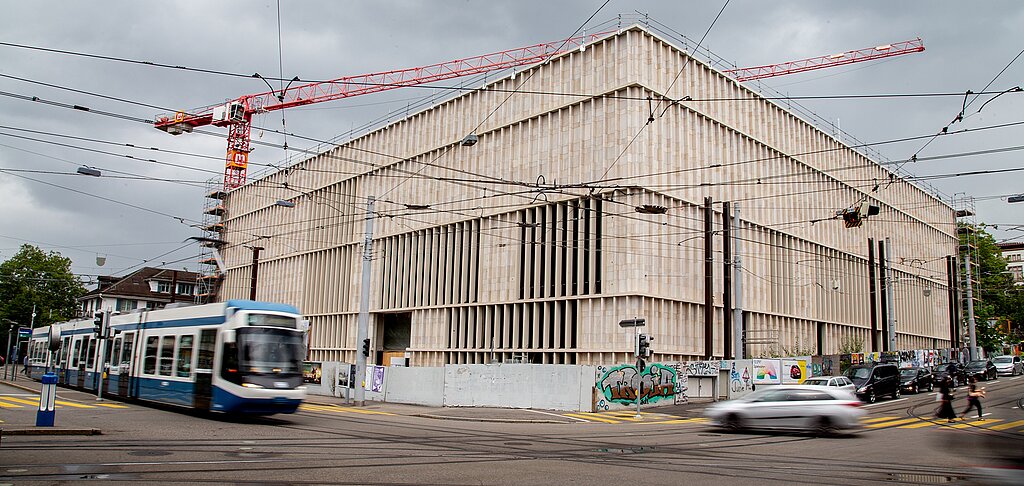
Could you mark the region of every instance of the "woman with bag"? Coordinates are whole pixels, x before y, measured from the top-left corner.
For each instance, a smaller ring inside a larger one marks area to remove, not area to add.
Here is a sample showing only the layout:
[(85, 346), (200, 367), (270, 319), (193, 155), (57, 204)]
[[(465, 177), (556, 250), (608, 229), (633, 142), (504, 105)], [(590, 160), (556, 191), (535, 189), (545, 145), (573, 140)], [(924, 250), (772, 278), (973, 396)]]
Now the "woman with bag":
[(940, 382), (940, 398), (941, 402), (939, 408), (937, 409), (936, 416), (941, 419), (943, 418), (947, 419), (947, 422), (953, 422), (957, 416), (953, 407), (952, 402), (954, 397), (952, 393), (951, 378), (948, 376)]

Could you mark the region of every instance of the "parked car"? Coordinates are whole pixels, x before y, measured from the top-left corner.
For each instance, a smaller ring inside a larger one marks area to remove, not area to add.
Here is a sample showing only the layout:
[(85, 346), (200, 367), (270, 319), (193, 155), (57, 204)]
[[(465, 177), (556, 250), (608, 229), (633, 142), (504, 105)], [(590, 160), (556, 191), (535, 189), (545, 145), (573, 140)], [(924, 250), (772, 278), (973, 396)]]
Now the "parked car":
[(895, 364), (866, 364), (853, 366), (845, 374), (856, 386), (856, 395), (867, 403), (876, 403), (878, 396), (890, 395), (895, 399), (899, 398), (901, 393), (899, 371)]
[(933, 381), (936, 383), (940, 383), (948, 377), (952, 378), (952, 383), (954, 387), (966, 384), (967, 380), (963, 365), (956, 363), (945, 363), (947, 364), (936, 365), (932, 367)]
[(1024, 363), (1020, 356), (1013, 356), (1005, 355), (993, 358), (992, 361), (997, 370), (997, 374), (1014, 376), (1024, 374)]
[(900, 380), (902, 390), (911, 392), (916, 394), (923, 390), (929, 392), (933, 391), (934, 385), (934, 379), (930, 369), (925, 367), (914, 367), (900, 370)]
[(976, 361), (971, 361), (966, 364), (964, 370), (968, 378), (973, 377), (981, 381), (994, 380), (997, 375), (997, 369), (991, 360), (974, 360)]
[(808, 378), (801, 384), (812, 386), (826, 386), (833, 387), (854, 393), (856, 388), (852, 381), (848, 378), (844, 376), (822, 376)]
[(858, 429), (861, 425), (860, 418), (867, 412), (861, 408), (861, 403), (854, 394), (836, 387), (809, 385), (779, 385), (760, 389), (739, 399), (716, 403), (705, 410), (705, 416), (709, 418), (712, 424), (731, 430), (756, 429), (779, 429), (811, 431), (821, 435), (831, 435), (842, 430)]

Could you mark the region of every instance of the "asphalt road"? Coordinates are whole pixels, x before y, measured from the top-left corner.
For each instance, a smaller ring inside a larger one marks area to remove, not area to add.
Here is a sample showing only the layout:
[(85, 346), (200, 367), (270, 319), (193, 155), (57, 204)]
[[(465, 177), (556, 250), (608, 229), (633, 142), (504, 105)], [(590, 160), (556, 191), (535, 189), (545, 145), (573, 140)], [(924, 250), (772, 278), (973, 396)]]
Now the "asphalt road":
[[(101, 436), (4, 436), (0, 445), (0, 484), (59, 484), (72, 481), (249, 484), (670, 484), (734, 485), (739, 484), (989, 484), (977, 478), (991, 466), (1004, 466), (1001, 457), (1014, 458), (1019, 469), (1024, 452), (1023, 377), (987, 383), (986, 422), (968, 421), (949, 426), (929, 420), (936, 404), (933, 395), (924, 394), (872, 404), (864, 431), (844, 437), (824, 438), (795, 434), (723, 433), (693, 418), (694, 408), (657, 410), (640, 422), (608, 419), (613, 413), (561, 423), (506, 423), (442, 420), (412, 415), (413, 407), (366, 409), (332, 406), (306, 406), (297, 414), (257, 420), (231, 420), (106, 401), (99, 407), (93, 396), (61, 390), (57, 422), (102, 428)], [(35, 408), (10, 406), (33, 399), (26, 391), (0, 385), (0, 427), (26, 421), (24, 414), (35, 415)]]

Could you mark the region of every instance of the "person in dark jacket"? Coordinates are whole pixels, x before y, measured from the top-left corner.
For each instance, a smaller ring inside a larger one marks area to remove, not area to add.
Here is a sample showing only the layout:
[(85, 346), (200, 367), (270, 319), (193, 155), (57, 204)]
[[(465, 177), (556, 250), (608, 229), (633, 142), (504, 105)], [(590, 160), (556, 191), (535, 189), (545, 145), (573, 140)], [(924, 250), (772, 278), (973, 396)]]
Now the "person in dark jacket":
[(972, 376), (969, 381), (967, 401), (968, 405), (961, 415), (961, 419), (965, 418), (967, 413), (973, 408), (977, 408), (977, 420), (983, 420), (983, 414), (981, 400), (985, 395), (984, 388), (979, 388), (977, 385), (977, 379)]
[(952, 391), (952, 379), (948, 376), (940, 382), (940, 405), (937, 411), (936, 416), (941, 419), (947, 419), (947, 422), (953, 422), (957, 417), (952, 404), (954, 397)]

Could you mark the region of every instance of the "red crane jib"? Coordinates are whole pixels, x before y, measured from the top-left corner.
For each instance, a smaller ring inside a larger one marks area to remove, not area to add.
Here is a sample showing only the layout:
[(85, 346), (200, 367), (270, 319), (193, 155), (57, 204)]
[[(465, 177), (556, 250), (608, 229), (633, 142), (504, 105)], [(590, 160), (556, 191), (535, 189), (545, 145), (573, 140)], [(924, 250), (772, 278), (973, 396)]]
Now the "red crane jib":
[[(242, 108), (241, 118), (249, 119), (253, 114), (345, 98), (498, 70), (540, 62), (550, 57), (575, 48), (611, 33), (603, 32), (462, 59), (413, 68), (343, 77), (328, 81), (310, 83), (288, 88), (282, 92), (274, 91), (243, 96), (227, 104), (240, 104)], [(215, 117), (215, 110), (226, 105), (218, 104), (156, 117), (155, 127), (164, 130), (176, 126), (180, 128), (210, 125), (224, 126), (240, 122), (238, 116), (231, 118)]]

